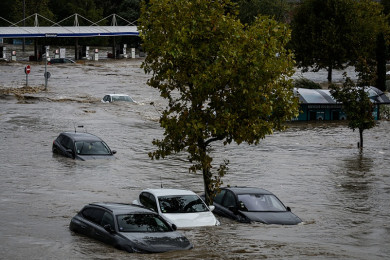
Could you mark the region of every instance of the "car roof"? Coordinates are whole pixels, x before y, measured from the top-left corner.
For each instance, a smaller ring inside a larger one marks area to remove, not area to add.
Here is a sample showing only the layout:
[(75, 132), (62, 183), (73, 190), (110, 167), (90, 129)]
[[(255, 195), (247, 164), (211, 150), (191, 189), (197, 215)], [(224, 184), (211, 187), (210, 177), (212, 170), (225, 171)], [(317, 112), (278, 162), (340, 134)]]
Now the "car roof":
[(67, 136), (76, 141), (102, 141), (102, 139), (92, 134), (84, 132), (64, 132), (60, 134)]
[(236, 194), (238, 195), (243, 194), (267, 194), (272, 195), (274, 194), (269, 191), (264, 189), (252, 187), (225, 187), (220, 189), (226, 189), (230, 190)]
[(124, 94), (108, 94), (106, 95), (113, 96), (128, 96), (130, 95)]
[(91, 203), (87, 206), (100, 207), (104, 208), (110, 211), (115, 215), (125, 214), (132, 213), (147, 213), (158, 214), (148, 209), (138, 205), (121, 203), (109, 202), (97, 202), (95, 203)]
[(160, 189), (148, 189), (141, 191), (144, 192), (148, 192), (158, 197), (161, 196), (165, 196), (184, 195), (196, 195), (193, 191), (181, 189), (174, 189), (162, 188)]

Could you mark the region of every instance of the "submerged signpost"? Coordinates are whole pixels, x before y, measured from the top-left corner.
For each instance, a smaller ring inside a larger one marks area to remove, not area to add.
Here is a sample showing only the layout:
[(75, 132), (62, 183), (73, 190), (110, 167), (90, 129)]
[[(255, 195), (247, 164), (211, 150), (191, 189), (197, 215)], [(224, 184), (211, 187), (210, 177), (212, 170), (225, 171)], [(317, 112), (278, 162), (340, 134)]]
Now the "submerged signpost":
[(25, 67), (26, 81), (26, 87), (28, 87), (28, 76), (30, 72), (30, 65), (28, 65)]
[(51, 73), (47, 72), (47, 65), (49, 53), (49, 46), (46, 46), (45, 61), (45, 70), (44, 74), (45, 82), (45, 88), (43, 89), (47, 90), (48, 78), (50, 78), (50, 74)]

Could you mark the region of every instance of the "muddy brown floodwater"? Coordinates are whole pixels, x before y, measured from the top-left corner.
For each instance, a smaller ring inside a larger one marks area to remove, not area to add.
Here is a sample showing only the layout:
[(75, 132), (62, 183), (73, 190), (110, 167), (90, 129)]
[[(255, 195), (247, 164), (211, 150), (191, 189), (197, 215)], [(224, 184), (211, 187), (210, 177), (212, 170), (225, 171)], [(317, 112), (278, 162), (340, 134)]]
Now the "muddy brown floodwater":
[[(157, 187), (187, 188), (202, 194), (202, 175), (189, 174), (184, 153), (166, 160), (152, 161), (146, 154), (154, 149), (150, 141), (161, 136), (163, 132), (158, 123), (159, 111), (165, 106), (157, 91), (146, 85), (147, 75), (139, 68), (142, 59), (129, 60), (89, 62), (83, 64), (53, 65), (48, 68), (51, 73), (47, 91), (38, 91), (21, 95), (2, 94), (0, 100), (0, 254), (2, 259), (244, 259), (390, 259), (390, 122), (381, 120), (375, 128), (365, 131), (365, 150), (361, 154), (356, 147), (359, 135), (342, 124), (328, 124), (310, 123), (294, 124), (286, 131), (266, 137), (258, 146), (239, 145), (213, 145), (213, 155), (218, 163), (225, 158), (230, 160), (230, 172), (224, 179), (224, 184), (261, 187), (272, 191), (305, 222), (296, 226), (285, 226), (237, 223), (220, 217), (221, 226), (181, 230), (194, 244), (193, 250), (151, 255), (129, 254), (70, 232), (68, 227), (70, 220), (85, 204), (99, 201), (132, 202), (142, 189)], [(51, 151), (52, 142), (61, 131), (74, 130), (74, 125), (84, 125), (87, 131), (102, 137), (117, 152), (115, 160), (77, 161), (53, 155)], [(22, 87), (25, 83), (24, 67), (23, 63), (0, 63), (0, 89)], [(136, 100), (137, 104), (104, 104), (99, 101), (105, 93), (128, 93)], [(44, 65), (31, 64), (29, 84), (35, 88), (43, 85)]]

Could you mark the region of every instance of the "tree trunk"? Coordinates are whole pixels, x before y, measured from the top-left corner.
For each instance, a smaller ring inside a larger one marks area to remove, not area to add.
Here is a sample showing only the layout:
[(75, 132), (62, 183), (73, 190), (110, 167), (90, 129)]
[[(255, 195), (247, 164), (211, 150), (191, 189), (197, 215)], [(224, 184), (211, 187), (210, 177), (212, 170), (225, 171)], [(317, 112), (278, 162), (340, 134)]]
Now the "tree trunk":
[(363, 149), (363, 131), (364, 129), (359, 128), (360, 143), (359, 144), (360, 149)]
[(210, 169), (210, 165), (208, 161), (207, 150), (206, 152), (206, 147), (203, 140), (202, 140), (198, 142), (198, 146), (200, 151), (200, 157), (202, 168), (203, 178), (204, 182), (205, 200), (206, 204), (208, 205), (212, 205), (212, 199), (211, 192), (212, 192), (210, 188), (211, 180), (212, 175)]
[(333, 68), (332, 65), (329, 65), (328, 70), (328, 74), (327, 78), (329, 83), (333, 82), (332, 81), (332, 72)]
[(208, 205), (212, 205), (212, 200), (210, 187), (210, 183), (211, 177), (210, 171), (207, 167), (206, 170), (204, 167), (203, 172), (204, 187), (205, 193), (205, 203)]

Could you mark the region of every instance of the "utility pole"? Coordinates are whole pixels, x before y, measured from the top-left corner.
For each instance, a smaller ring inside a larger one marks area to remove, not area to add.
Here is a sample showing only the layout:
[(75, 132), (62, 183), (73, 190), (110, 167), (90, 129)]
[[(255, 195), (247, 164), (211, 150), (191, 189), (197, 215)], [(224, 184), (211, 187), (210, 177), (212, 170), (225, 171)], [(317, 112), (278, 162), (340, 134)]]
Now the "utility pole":
[[(25, 27), (25, 0), (23, 0), (23, 27)], [(25, 50), (25, 38), (23, 38), (22, 49), (23, 53)]]

